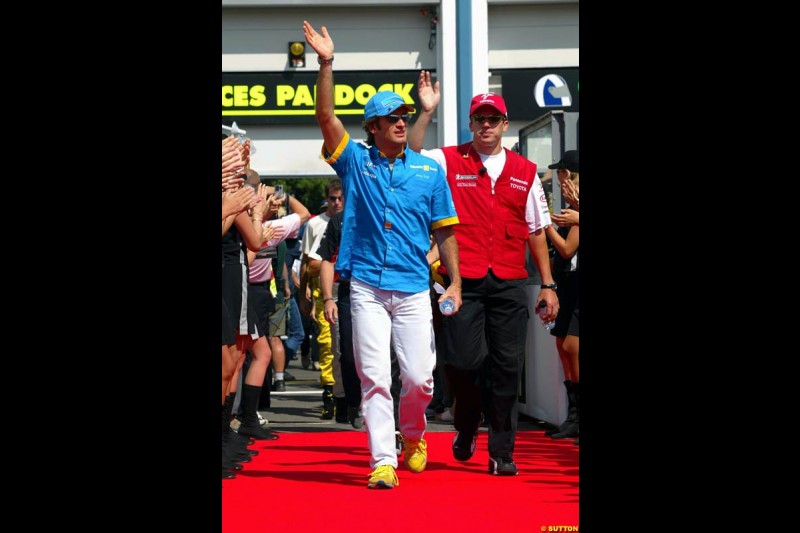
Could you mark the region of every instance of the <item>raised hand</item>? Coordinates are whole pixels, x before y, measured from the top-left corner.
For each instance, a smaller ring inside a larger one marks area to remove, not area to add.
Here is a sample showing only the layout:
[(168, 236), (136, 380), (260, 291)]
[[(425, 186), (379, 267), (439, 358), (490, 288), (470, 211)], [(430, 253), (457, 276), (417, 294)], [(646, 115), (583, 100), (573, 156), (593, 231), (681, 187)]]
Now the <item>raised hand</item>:
[(309, 22), (304, 20), (303, 25), (303, 31), (306, 41), (319, 56), (323, 58), (329, 58), (333, 56), (334, 52), (334, 45), (326, 27), (321, 25), (321, 33), (319, 33), (313, 28)]
[(439, 104), (441, 96), (439, 90), (440, 85), (438, 80), (433, 86), (431, 83), (431, 79), (430, 72), (423, 70), (420, 74), (418, 82), (418, 93), (420, 106), (424, 111), (429, 112), (435, 110)]

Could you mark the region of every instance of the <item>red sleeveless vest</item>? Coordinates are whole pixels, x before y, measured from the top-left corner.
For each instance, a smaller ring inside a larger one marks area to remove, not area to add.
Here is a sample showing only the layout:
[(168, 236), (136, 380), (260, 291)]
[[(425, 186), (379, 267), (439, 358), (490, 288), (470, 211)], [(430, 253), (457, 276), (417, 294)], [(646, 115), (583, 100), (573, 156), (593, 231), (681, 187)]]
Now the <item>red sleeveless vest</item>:
[(483, 278), (491, 267), (494, 274), (503, 279), (519, 279), (528, 277), (526, 267), (526, 249), (529, 233), (525, 215), (528, 196), (536, 175), (536, 165), (523, 157), (506, 149), (506, 163), (495, 184), (494, 195), (491, 189), (491, 179), (487, 173), (479, 173), (484, 167), (471, 142), (461, 145), (442, 148), (447, 166), (447, 178), (460, 223), (454, 227), (459, 250), (459, 264), (461, 276), (465, 278)]

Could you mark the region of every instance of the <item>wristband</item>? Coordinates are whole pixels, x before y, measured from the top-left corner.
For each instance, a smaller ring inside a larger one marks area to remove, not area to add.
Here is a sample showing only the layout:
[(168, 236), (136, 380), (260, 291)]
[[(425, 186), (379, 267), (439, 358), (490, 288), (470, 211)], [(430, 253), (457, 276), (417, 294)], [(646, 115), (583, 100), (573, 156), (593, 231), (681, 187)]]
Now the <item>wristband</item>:
[(557, 285), (554, 281), (554, 283), (548, 284), (543, 284), (541, 285), (541, 289), (550, 289), (555, 290), (557, 289)]
[(328, 297), (323, 299), (323, 303), (325, 303), (330, 300), (334, 300), (333, 299), (332, 297)]
[(334, 55), (329, 58), (323, 58), (319, 56), (318, 56), (317, 60), (319, 65), (328, 64), (332, 64), (332, 63), (334, 59)]

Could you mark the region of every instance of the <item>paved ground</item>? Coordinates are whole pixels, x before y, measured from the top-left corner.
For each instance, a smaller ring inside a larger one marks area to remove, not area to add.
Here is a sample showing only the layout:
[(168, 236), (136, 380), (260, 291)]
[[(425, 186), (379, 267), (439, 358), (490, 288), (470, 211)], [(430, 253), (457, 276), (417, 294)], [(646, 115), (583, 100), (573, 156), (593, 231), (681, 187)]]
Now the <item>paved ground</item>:
[[(271, 408), (260, 413), (270, 421), (268, 427), (277, 431), (300, 432), (329, 431), (340, 431), (344, 430), (361, 431), (353, 429), (351, 425), (346, 423), (338, 423), (334, 420), (320, 420), (322, 401), (322, 389), (319, 383), (319, 371), (302, 369), (299, 359), (290, 362), (288, 371), (295, 376), (296, 381), (286, 381), (286, 392), (281, 393), (272, 392), (271, 397)], [(524, 415), (520, 415), (518, 430), (535, 430), (549, 427), (546, 423), (535, 420)], [(453, 423), (429, 419), (427, 431), (454, 431)]]

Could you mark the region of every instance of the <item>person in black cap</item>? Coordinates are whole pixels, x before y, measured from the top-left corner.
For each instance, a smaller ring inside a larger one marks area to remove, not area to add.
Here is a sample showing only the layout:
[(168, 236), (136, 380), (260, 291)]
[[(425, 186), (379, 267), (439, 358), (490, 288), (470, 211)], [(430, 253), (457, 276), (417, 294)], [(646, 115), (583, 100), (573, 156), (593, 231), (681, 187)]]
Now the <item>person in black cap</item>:
[(563, 153), (561, 160), (556, 163), (549, 165), (548, 168), (557, 170), (562, 169), (566, 169), (573, 172), (579, 172), (579, 150), (568, 150)]
[[(580, 382), (579, 377), (579, 258), (578, 254), (579, 240), (579, 225), (569, 226), (559, 221), (567, 216), (562, 209), (562, 215), (553, 215), (552, 219), (560, 226), (557, 230), (553, 225), (546, 228), (546, 233), (557, 252), (554, 258), (554, 276), (558, 287), (557, 292), (561, 306), (553, 328), (550, 332), (556, 339), (556, 345), (564, 374), (568, 400), (568, 417), (557, 429), (547, 431), (544, 433), (554, 439), (576, 438), (579, 433)], [(549, 168), (556, 170), (563, 196), (571, 206), (577, 209), (579, 189), (579, 155), (577, 150), (565, 151), (559, 162), (549, 165)]]
[[(482, 411), (488, 423), (488, 473), (501, 476), (517, 476), (518, 470), (513, 458), (518, 420), (518, 388), (525, 352), (528, 318), (541, 302), (545, 307), (545, 320), (556, 319), (559, 304), (551, 271), (544, 228), (552, 223), (535, 163), (502, 146), (502, 136), (509, 126), (507, 106), (501, 95), (492, 92), (474, 95), (469, 110), (469, 128), (473, 136), (471, 142), (420, 152), (432, 158), (445, 170), (460, 222), (455, 231), (461, 262), (463, 308), (459, 314), (443, 318), (443, 328), (446, 338), (446, 373), (455, 403), (454, 424), (457, 431), (452, 446), (453, 457), (459, 461), (468, 461), (475, 452)], [(421, 113), (409, 137), (409, 147), (421, 149), (425, 131), (440, 100), (438, 82), (432, 87), (429, 72), (421, 71), (418, 84)], [(541, 275), (541, 289), (532, 306), (527, 295), (526, 247)]]
[(579, 172), (579, 154), (578, 150), (569, 150), (564, 152), (560, 161), (556, 163), (549, 165), (548, 168), (556, 170), (561, 185), (562, 195), (567, 202), (577, 210), (579, 210), (579, 200), (576, 187), (578, 183), (578, 179), (569, 179), (573, 173), (576, 177)]

